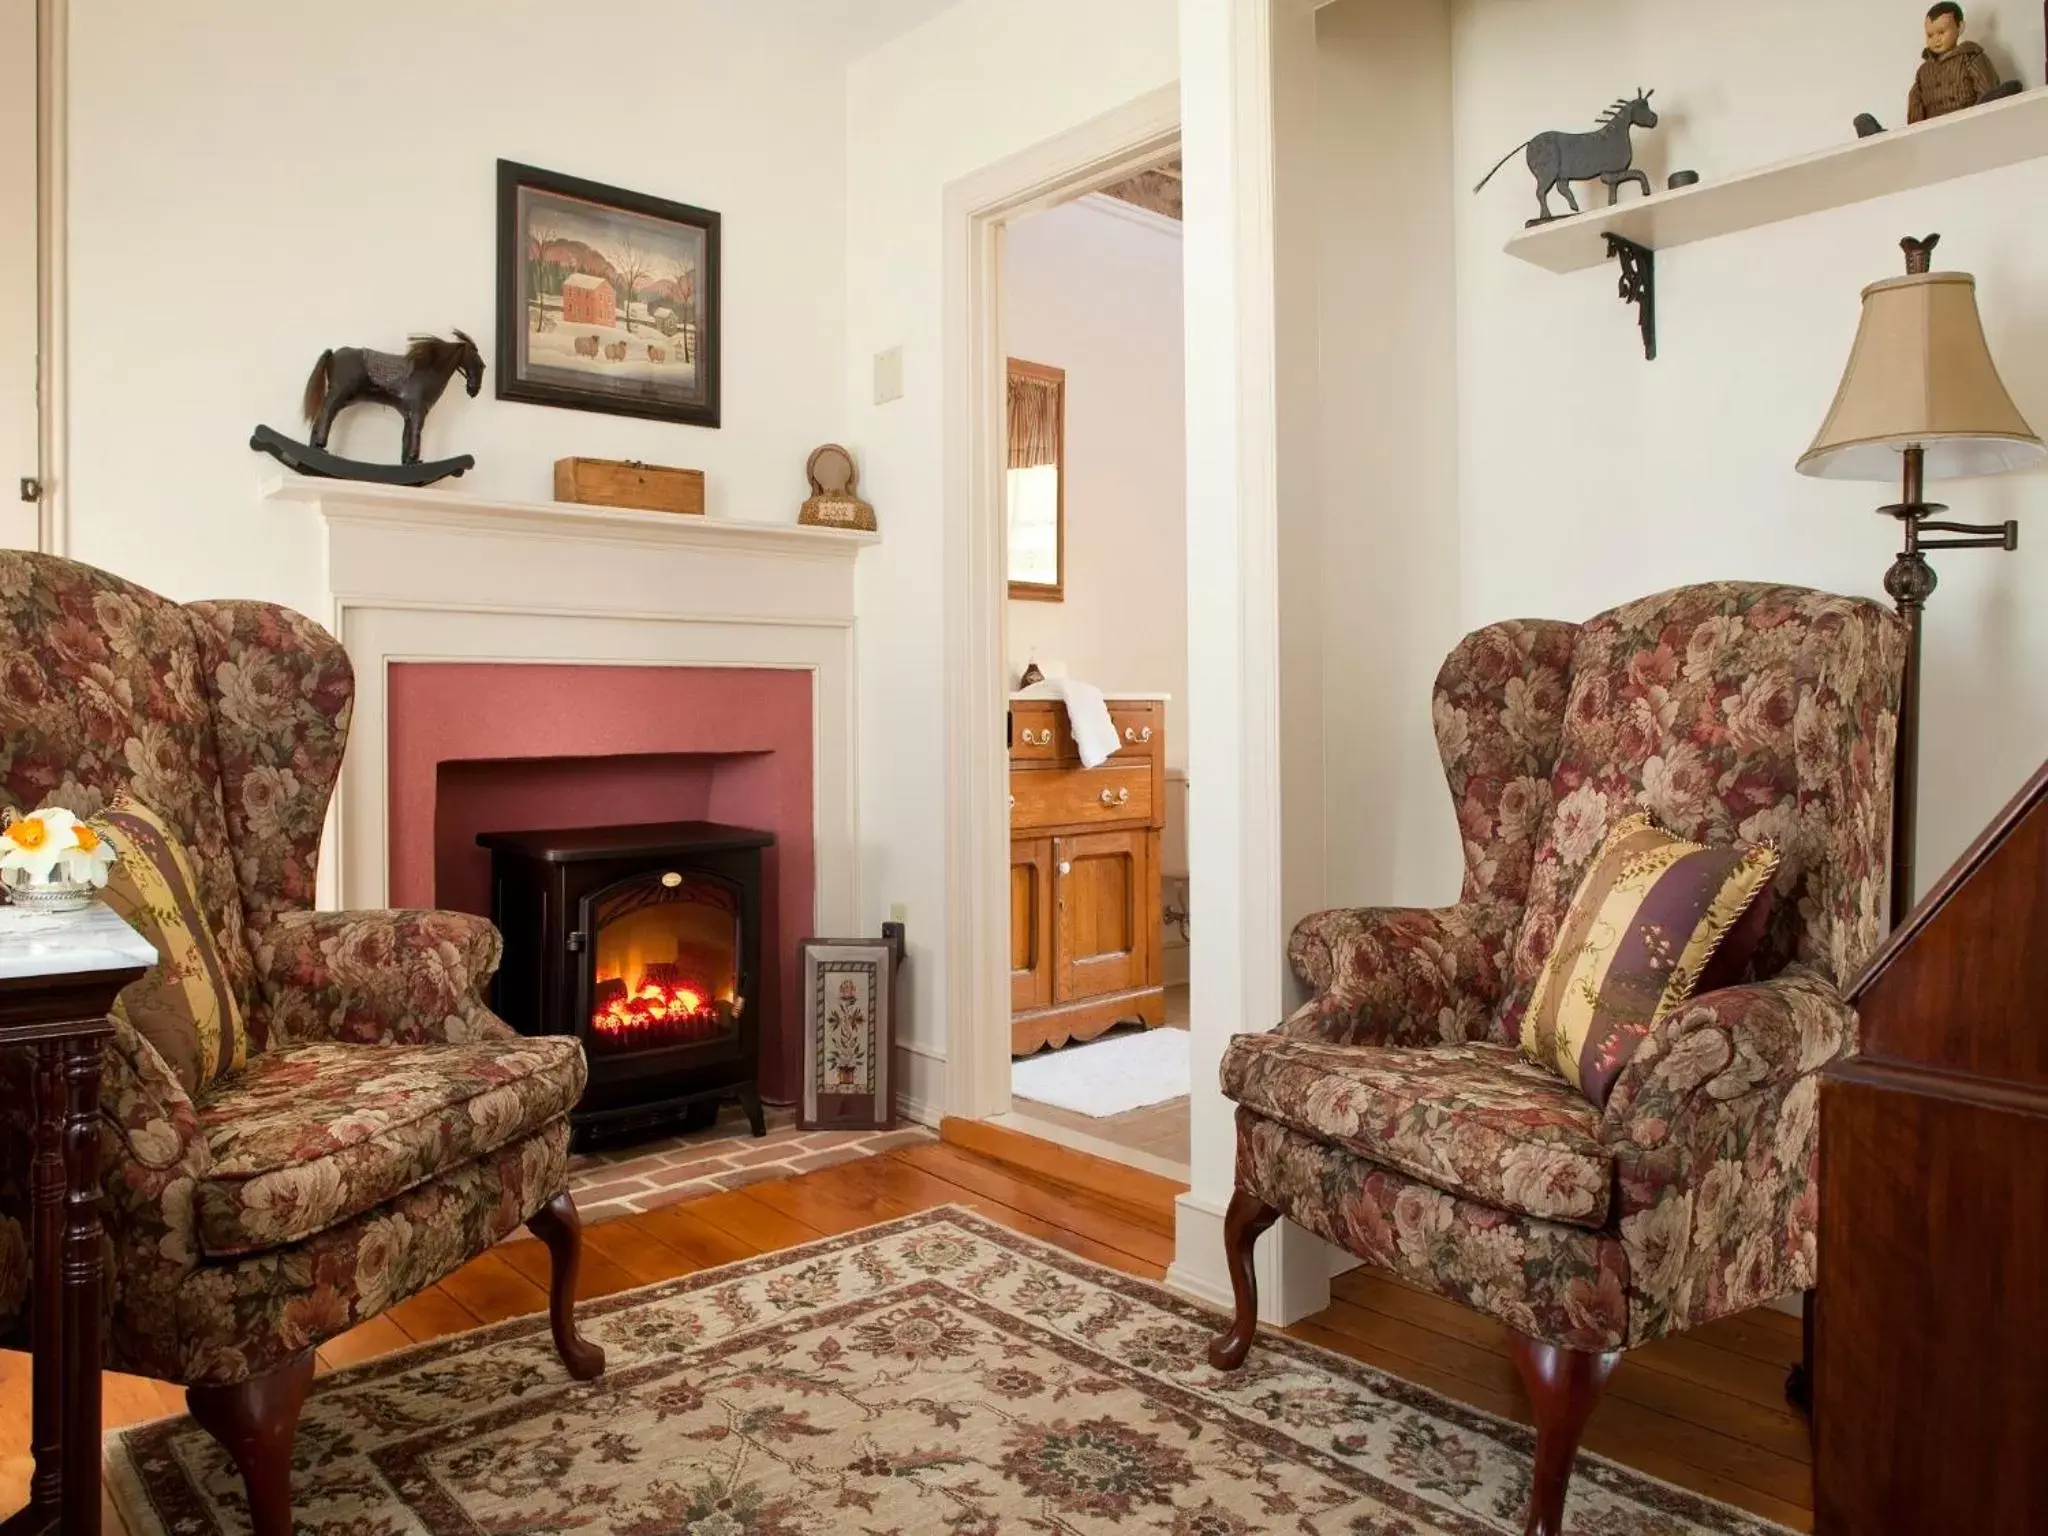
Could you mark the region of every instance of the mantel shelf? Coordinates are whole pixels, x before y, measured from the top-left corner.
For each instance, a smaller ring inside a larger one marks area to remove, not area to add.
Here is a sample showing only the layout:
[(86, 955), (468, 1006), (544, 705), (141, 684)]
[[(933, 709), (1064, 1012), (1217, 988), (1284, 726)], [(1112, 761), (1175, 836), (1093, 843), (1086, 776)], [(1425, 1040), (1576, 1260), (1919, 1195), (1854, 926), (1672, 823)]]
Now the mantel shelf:
[(474, 533), (677, 546), (852, 560), (862, 548), (879, 542), (881, 535), (872, 532), (618, 508), (555, 501), (517, 502), (431, 488), (411, 488), (289, 474), (268, 478), (262, 492), (268, 501), (314, 506), (326, 520), (440, 529)]
[(1659, 251), (1963, 177), (2048, 155), (2048, 87), (1724, 178), (1632, 200), (1624, 191), (1623, 202), (1524, 230), (1507, 241), (1506, 253), (1560, 274), (1601, 265), (1610, 259), (1604, 236), (1611, 234)]

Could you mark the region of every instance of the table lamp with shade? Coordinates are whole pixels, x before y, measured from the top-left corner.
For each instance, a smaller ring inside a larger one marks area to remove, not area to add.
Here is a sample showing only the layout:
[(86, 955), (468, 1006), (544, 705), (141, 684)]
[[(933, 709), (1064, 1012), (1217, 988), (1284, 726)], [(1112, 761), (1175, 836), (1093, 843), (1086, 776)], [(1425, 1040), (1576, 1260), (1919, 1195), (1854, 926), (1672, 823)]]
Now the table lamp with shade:
[[(1878, 509), (1902, 522), (1904, 547), (1884, 577), (1908, 629), (1908, 650), (1897, 738), (1892, 859), (1891, 916), (1895, 927), (1913, 905), (1912, 859), (1916, 817), (1922, 610), (1937, 581), (1924, 552), (1952, 548), (2018, 548), (2017, 522), (1983, 525), (1937, 520), (1948, 508), (1924, 500), (1925, 479), (1975, 477), (2033, 465), (2048, 455), (2048, 449), (2014, 405), (1993, 364), (1976, 307), (1974, 279), (1965, 273), (1928, 270), (1938, 235), (1904, 239), (1908, 275), (1872, 284), (1864, 290), (1861, 324), (1831, 411), (1797, 469), (1815, 477), (1902, 483), (1901, 501)], [(1928, 531), (1957, 537), (1925, 538)]]

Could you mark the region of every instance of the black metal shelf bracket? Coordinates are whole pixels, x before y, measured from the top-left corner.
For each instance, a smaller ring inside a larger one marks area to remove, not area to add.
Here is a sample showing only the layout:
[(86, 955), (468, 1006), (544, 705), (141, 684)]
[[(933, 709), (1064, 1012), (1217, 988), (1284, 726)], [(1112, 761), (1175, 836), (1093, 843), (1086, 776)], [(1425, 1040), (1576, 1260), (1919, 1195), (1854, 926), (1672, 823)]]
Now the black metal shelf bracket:
[(1622, 302), (1636, 305), (1646, 361), (1657, 357), (1655, 273), (1654, 251), (1615, 234), (1609, 233), (1604, 236), (1609, 255), (1616, 258), (1620, 265), (1618, 292)]

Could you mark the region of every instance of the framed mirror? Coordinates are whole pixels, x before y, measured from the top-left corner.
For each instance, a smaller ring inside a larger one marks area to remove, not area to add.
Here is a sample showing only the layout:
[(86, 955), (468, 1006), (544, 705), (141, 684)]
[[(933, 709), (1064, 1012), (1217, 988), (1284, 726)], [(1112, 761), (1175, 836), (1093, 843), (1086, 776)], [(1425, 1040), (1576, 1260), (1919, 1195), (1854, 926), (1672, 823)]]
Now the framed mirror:
[(1063, 602), (1064, 574), (1064, 370), (1014, 358), (1007, 362), (1007, 416), (1008, 454), (1005, 490), (1008, 592), (1011, 598)]

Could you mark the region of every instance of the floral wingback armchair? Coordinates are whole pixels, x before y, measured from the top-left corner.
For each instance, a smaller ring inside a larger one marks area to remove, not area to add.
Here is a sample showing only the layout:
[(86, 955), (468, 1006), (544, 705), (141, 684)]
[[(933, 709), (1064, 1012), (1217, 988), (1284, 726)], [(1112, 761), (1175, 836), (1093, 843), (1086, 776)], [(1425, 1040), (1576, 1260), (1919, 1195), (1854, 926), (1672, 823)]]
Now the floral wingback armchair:
[[(341, 765), (354, 684), (346, 654), (328, 634), (294, 612), (254, 601), (175, 604), (102, 571), (49, 557), (0, 550), (0, 803), (25, 810), (53, 802), (87, 815), (124, 792), (145, 803), (182, 839), (194, 868), (197, 899), (248, 1034), (246, 1062), (191, 1092), (147, 1040), (121, 1020), (105, 1055), (102, 1107), (103, 1216), (110, 1256), (109, 1364), (187, 1386), (191, 1411), (224, 1443), (245, 1477), (257, 1536), (284, 1536), (291, 1528), (288, 1480), (293, 1429), (318, 1345), (429, 1285), (527, 1222), (554, 1257), (551, 1311), (563, 1363), (580, 1378), (602, 1370), (603, 1352), (576, 1336), (572, 1307), (580, 1228), (566, 1188), (568, 1117), (587, 1075), (579, 1043), (567, 1038), (523, 1039), (490, 1014), (481, 997), (501, 950), (490, 923), (451, 911), (310, 911), (322, 820)], [(25, 1306), (25, 1125), (11, 1117), (0, 1212), (0, 1318), (17, 1322)], [(24, 1063), (0, 1052), (11, 1116), (27, 1101)]]
[[(1581, 625), (1544, 621), (1497, 623), (1464, 639), (1436, 680), (1433, 720), (1463, 840), (1465, 875), (1457, 906), (1321, 912), (1297, 925), (1289, 958), (1314, 998), (1272, 1033), (1238, 1036), (1223, 1059), (1223, 1091), (1238, 1104), (1235, 1191), (1225, 1222), (1237, 1312), (1211, 1357), (1226, 1370), (1241, 1364), (1255, 1333), (1252, 1243), (1281, 1214), (1397, 1276), (1503, 1319), (1537, 1415), (1538, 1445), (1529, 1532), (1557, 1531), (1578, 1436), (1620, 1351), (1815, 1284), (1817, 1069), (1855, 1044), (1856, 1021), (1840, 992), (1880, 941), (1904, 632), (1896, 616), (1876, 604), (1782, 586), (1728, 583), (1684, 588), (1628, 604)], [(1782, 853), (1771, 916), (1752, 971), (1766, 979), (1697, 996), (1662, 1019), (1626, 1065), (1604, 1109), (1517, 1048), (1521, 1017), (1583, 873), (1612, 822), (1641, 809), (1678, 836), (1710, 843), (1775, 840)]]

